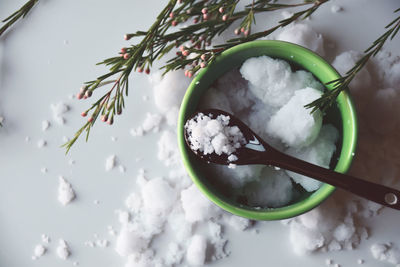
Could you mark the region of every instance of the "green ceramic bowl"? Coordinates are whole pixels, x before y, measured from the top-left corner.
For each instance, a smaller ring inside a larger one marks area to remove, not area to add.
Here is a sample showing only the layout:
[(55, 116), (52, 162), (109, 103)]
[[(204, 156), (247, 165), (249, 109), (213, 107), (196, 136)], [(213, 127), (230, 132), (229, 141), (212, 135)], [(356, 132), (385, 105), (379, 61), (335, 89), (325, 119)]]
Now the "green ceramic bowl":
[[(211, 184), (204, 173), (204, 165), (190, 150), (185, 144), (184, 135), (184, 125), (187, 119), (196, 111), (199, 101), (204, 93), (216, 79), (232, 69), (240, 67), (244, 61), (249, 58), (265, 55), (275, 58), (279, 58), (287, 61), (293, 66), (309, 71), (324, 84), (340, 77), (337, 71), (321, 57), (306, 48), (287, 42), (267, 40), (269, 41), (255, 41), (239, 45), (225, 51), (211, 64), (203, 70), (194, 78), (185, 95), (180, 109), (178, 125), (178, 141), (184, 165), (193, 181), (198, 187), (209, 199), (222, 208), (231, 213), (254, 220), (276, 220), (290, 218), (306, 212), (314, 208), (331, 195), (335, 188), (331, 185), (325, 184), (318, 190), (312, 193), (305, 193), (295, 202), (283, 207), (261, 209), (242, 205), (227, 197)], [(337, 106), (328, 110), (324, 118), (324, 123), (328, 122), (334, 124), (341, 134), (336, 151), (331, 163), (331, 168), (338, 172), (345, 173), (350, 167), (356, 146), (357, 130), (356, 113), (350, 97), (346, 92), (342, 92), (337, 99)], [(332, 85), (328, 85), (327, 89), (332, 89)]]

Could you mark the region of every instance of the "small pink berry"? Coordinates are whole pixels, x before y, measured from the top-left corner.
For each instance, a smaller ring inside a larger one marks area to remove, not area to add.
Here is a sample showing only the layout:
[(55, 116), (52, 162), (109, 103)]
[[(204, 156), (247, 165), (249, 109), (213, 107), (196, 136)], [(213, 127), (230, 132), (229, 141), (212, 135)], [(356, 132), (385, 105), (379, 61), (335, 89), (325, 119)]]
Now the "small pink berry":
[(174, 20), (174, 21), (171, 22), (171, 25), (175, 27), (176, 25), (177, 27), (178, 22)]
[(197, 17), (193, 19), (193, 23), (196, 24), (198, 23), (199, 19)]
[(101, 120), (102, 122), (106, 122), (108, 118), (108, 116), (109, 115), (105, 114), (101, 116)]
[(113, 123), (113, 117), (111, 117), (107, 120), (107, 124), (112, 125)]
[(125, 54), (127, 50), (124, 46), (122, 49), (121, 47), (121, 54)]
[(190, 71), (186, 70), (185, 70), (184, 74), (187, 78), (188, 75), (188, 72)]
[(150, 74), (150, 69), (148, 67), (145, 71), (146, 74)]
[(208, 9), (206, 8), (204, 8), (200, 11), (204, 14), (207, 14), (208, 13)]
[(129, 58), (131, 56), (127, 53), (126, 52), (123, 56), (123, 57), (125, 60)]
[(207, 13), (205, 14), (203, 14), (203, 18), (204, 20), (208, 20), (209, 18), (209, 14)]
[(224, 13), (224, 8), (222, 7), (219, 8), (219, 13), (222, 13), (220, 14)]
[(80, 92), (76, 94), (76, 98), (80, 100), (81, 99), (83, 98), (83, 94)]
[(186, 48), (182, 45), (182, 47), (181, 45), (179, 49), (181, 49), (179, 50), (183, 52), (185, 49)]
[(88, 90), (85, 92), (85, 97), (88, 98), (92, 96), (92, 91)]
[(80, 93), (82, 93), (82, 94), (86, 92), (87, 88), (87, 86), (82, 86), (80, 89)]
[(245, 30), (245, 28), (243, 27), (239, 30), (243, 33)]
[(184, 50), (182, 53), (182, 55), (186, 57), (187, 56), (191, 53), (187, 50)]
[(227, 21), (228, 17), (229, 16), (225, 14), (225, 15), (222, 16), (222, 20), (225, 21)]
[(83, 97), (83, 99), (87, 99), (88, 98), (85, 94)]
[(182, 0), (179, 0), (177, 1), (179, 5), (180, 4), (184, 1)]
[(207, 66), (205, 62), (201, 62), (200, 66), (201, 68), (205, 68)]
[(140, 67), (136, 70), (140, 73), (144, 72), (143, 71), (143, 68)]
[(131, 38), (131, 36), (127, 34), (124, 35), (124, 40), (130, 40)]
[(237, 35), (241, 34), (240, 33), (240, 29), (238, 28), (234, 30), (234, 34)]
[(91, 115), (88, 119), (88, 122), (93, 122), (94, 119)]
[(247, 29), (244, 33), (245, 36), (247, 37), (249, 35), (250, 31), (248, 30)]
[(206, 54), (203, 54), (199, 57), (204, 61), (207, 59), (207, 58)]
[(87, 116), (87, 112), (85, 111), (86, 112), (82, 112), (81, 115), (82, 117), (86, 117)]
[(200, 41), (203, 41), (205, 38), (204, 34), (203, 36), (202, 34), (199, 38)]
[(193, 75), (193, 72), (192, 71), (188, 71), (188, 75), (187, 75), (190, 79)]
[(170, 18), (174, 18), (174, 13), (172, 11), (169, 15)]

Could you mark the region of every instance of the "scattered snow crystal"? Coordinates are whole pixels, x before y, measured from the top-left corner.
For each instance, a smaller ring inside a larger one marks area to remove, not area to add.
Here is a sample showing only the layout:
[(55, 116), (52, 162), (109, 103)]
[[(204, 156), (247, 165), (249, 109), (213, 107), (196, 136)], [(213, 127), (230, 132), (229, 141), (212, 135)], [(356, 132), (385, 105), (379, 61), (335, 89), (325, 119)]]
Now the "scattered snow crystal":
[(53, 120), (56, 122), (61, 125), (65, 124), (65, 118), (62, 116), (71, 109), (70, 108), (66, 103), (60, 102), (59, 103), (53, 104), (50, 105), (53, 115)]
[(159, 160), (163, 162), (166, 166), (170, 166), (174, 165), (179, 164), (181, 160), (178, 148), (176, 133), (173, 132), (169, 130), (165, 130), (161, 135), (161, 136), (157, 144), (158, 146), (158, 153), (157, 155)]
[(142, 236), (142, 235), (139, 231), (135, 231), (135, 229), (133, 229), (127, 226), (124, 226), (121, 230), (117, 238), (116, 243), (116, 248), (115, 248), (117, 253), (122, 256), (128, 256), (132, 254), (138, 253), (144, 250), (148, 245), (150, 240)]
[(154, 178), (145, 184), (142, 189), (143, 200), (144, 206), (147, 210), (156, 214), (165, 214), (170, 211), (177, 197), (175, 191), (166, 181), (161, 178)]
[(70, 256), (70, 249), (68, 245), (65, 240), (61, 239), (59, 240), (59, 244), (56, 250), (57, 254), (60, 259), (65, 260)]
[(47, 146), (47, 142), (48, 141), (41, 139), (37, 141), (37, 147), (39, 148), (43, 148)]
[(381, 261), (385, 261), (392, 264), (400, 264), (400, 252), (399, 248), (398, 248), (391, 243), (376, 243), (371, 246), (370, 250), (374, 258), (379, 260)]
[(182, 71), (170, 71), (161, 78), (159, 73), (154, 74), (150, 76), (154, 89), (154, 97), (155, 103), (158, 109), (163, 113), (168, 111), (173, 107), (179, 107), (182, 99), (192, 79), (185, 77)]
[[(370, 96), (374, 86), (371, 86), (371, 76), (368, 69), (368, 64), (365, 68), (361, 69), (350, 83), (349, 88), (352, 95), (355, 96), (355, 102), (358, 108), (362, 109), (366, 107), (366, 102)], [(332, 64), (335, 68), (341, 75), (345, 75), (355, 64), (364, 54), (354, 51), (347, 51), (338, 55), (335, 59)]]
[(71, 202), (75, 197), (75, 193), (70, 183), (68, 183), (64, 177), (60, 176), (59, 179), (58, 195), (58, 199), (61, 204), (65, 206)]
[(332, 5), (331, 8), (331, 12), (333, 13), (337, 13), (343, 11), (343, 7), (336, 5)]
[(160, 114), (152, 113), (147, 113), (145, 119), (142, 124), (142, 125), (136, 128), (131, 129), (130, 131), (131, 135), (135, 137), (138, 136), (142, 136), (150, 131), (157, 132), (159, 131), (159, 127), (163, 118)]
[(105, 170), (108, 171), (112, 170), (115, 166), (117, 161), (116, 155), (111, 155), (107, 157), (105, 165)]
[(32, 257), (33, 260), (35, 260), (39, 258), (45, 254), (47, 249), (43, 245), (39, 244), (35, 246), (34, 251), (34, 255)]
[(305, 47), (317, 53), (323, 57), (325, 53), (324, 48), (324, 41), (322, 35), (318, 34), (308, 25), (300, 23), (294, 23), (285, 27), (280, 34), (275, 38), (278, 40), (285, 41), (297, 44)]
[(48, 130), (48, 129), (50, 126), (51, 125), (49, 121), (45, 120), (43, 121), (42, 122), (42, 131), (44, 131)]
[(187, 256), (187, 260), (190, 265), (199, 266), (204, 265), (205, 261), (206, 255), (207, 242), (204, 236), (200, 235), (194, 235), (190, 241), (189, 247), (188, 248), (186, 258)]
[(188, 222), (206, 221), (213, 217), (216, 217), (219, 211), (218, 207), (204, 196), (194, 184), (187, 189), (181, 192), (181, 201), (183, 209), (185, 213), (185, 217)]

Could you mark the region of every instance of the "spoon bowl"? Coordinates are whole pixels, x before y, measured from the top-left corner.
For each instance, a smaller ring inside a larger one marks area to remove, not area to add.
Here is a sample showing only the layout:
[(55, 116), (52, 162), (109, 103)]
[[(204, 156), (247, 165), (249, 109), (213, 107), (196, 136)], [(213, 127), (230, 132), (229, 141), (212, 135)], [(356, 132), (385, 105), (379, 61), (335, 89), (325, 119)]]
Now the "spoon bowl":
[[(228, 126), (237, 126), (240, 130), (246, 142), (246, 145), (238, 147), (232, 155), (235, 155), (238, 159), (233, 162), (228, 160), (228, 154), (224, 154), (219, 155), (215, 153), (211, 153), (205, 154), (198, 150), (192, 150), (197, 156), (209, 163), (213, 163), (223, 165), (235, 164), (236, 165), (243, 165), (260, 164), (255, 162), (258, 154), (253, 152), (261, 151), (265, 151), (267, 149), (275, 149), (265, 142), (244, 123), (241, 120), (229, 113), (221, 110), (215, 109), (204, 109), (206, 110), (199, 111), (193, 114), (188, 120), (189, 121), (196, 118), (197, 114), (204, 114), (212, 119), (216, 119), (220, 115), (228, 116), (230, 118)], [(184, 136), (186, 142), (190, 148), (190, 134), (185, 126)]]

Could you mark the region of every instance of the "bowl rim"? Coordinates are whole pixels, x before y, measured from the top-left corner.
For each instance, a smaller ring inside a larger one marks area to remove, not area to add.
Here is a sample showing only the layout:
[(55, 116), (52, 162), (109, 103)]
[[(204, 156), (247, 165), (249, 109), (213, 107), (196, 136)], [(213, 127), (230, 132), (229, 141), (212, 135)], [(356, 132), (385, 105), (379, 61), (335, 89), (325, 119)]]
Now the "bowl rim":
[[(204, 183), (202, 183), (194, 169), (190, 163), (189, 156), (189, 152), (184, 139), (184, 127), (187, 109), (190, 103), (190, 98), (196, 88), (196, 86), (207, 72), (210, 66), (217, 64), (222, 60), (239, 52), (249, 49), (253, 49), (257, 47), (266, 47), (283, 49), (287, 49), (296, 54), (300, 53), (308, 58), (321, 69), (338, 78), (342, 76), (324, 59), (312, 51), (301, 46), (288, 42), (273, 40), (257, 40), (238, 45), (228, 49), (222, 53), (207, 67), (201, 70), (197, 76), (193, 79), (186, 92), (180, 107), (177, 128), (179, 149), (184, 166), (193, 182), (207, 198), (223, 209), (233, 214), (255, 220), (276, 220), (285, 219), (297, 216), (306, 212), (316, 207), (330, 196), (334, 191), (336, 187), (326, 184), (303, 200), (281, 208), (265, 209), (261, 209), (257, 210), (238, 205), (232, 205), (210, 191)], [(348, 92), (342, 90), (337, 99), (337, 104), (342, 120), (342, 148), (338, 162), (335, 167), (335, 171), (343, 173), (347, 172), (350, 167), (356, 147), (357, 141), (357, 120), (355, 108), (352, 100)], [(329, 89), (333, 89), (333, 84), (325, 85)], [(317, 72), (304, 67), (304, 69), (312, 73)], [(296, 62), (296, 59), (291, 60)]]

